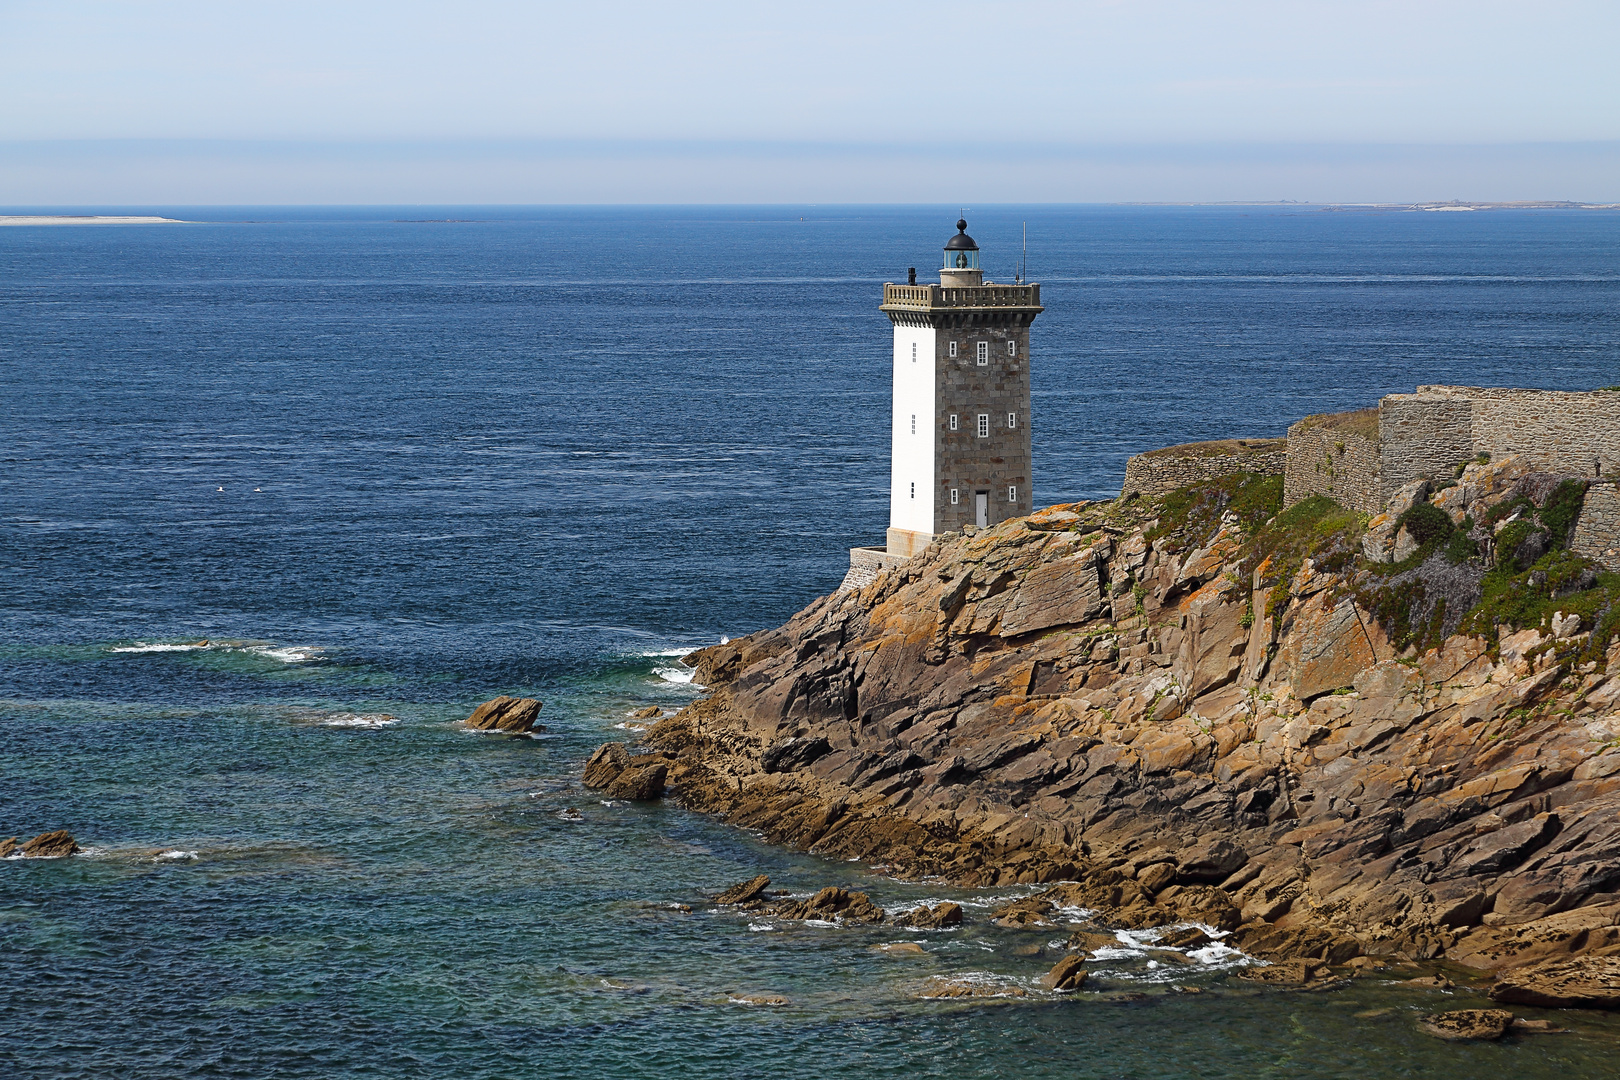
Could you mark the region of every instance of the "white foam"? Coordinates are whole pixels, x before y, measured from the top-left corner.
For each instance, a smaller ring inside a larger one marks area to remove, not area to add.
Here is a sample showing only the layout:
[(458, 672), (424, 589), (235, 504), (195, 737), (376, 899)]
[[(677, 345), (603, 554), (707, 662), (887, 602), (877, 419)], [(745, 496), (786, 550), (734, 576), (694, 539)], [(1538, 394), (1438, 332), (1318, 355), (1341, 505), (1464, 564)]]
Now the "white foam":
[(687, 668), (683, 665), (676, 667), (655, 667), (652, 672), (665, 682), (681, 685), (692, 685), (695, 669)]
[(1133, 959), (1144, 955), (1144, 951), (1140, 949), (1124, 947), (1105, 946), (1090, 951), (1091, 959), (1101, 961)]
[(774, 925), (763, 923), (748, 923), (749, 932), (772, 932), (777, 929)]
[(400, 718), (385, 714), (364, 714), (342, 713), (319, 719), (319, 723), (326, 726), (372, 729), (379, 729), (395, 725), (401, 722)]
[(631, 654), (636, 656), (649, 657), (680, 657), (688, 655), (701, 647), (689, 647), (685, 648), (678, 648), (658, 650), (645, 650)]
[(175, 849), (158, 852), (153, 861), (196, 860), (199, 856), (197, 851), (188, 851)]
[(306, 646), (252, 646), (247, 651), (286, 663), (302, 663), (321, 658), (320, 654), (325, 651), (322, 647)]
[(1203, 964), (1213, 966), (1247, 966), (1254, 963), (1253, 959), (1237, 949), (1226, 946), (1217, 942), (1186, 953), (1189, 957)]
[(614, 725), (614, 729), (638, 732), (644, 732), (649, 730), (649, 725), (643, 723), (633, 722), (622, 722)]
[(115, 653), (137, 653), (186, 652), (208, 649), (210, 645), (203, 643), (175, 644), (138, 642), (132, 645), (111, 647), (109, 651)]

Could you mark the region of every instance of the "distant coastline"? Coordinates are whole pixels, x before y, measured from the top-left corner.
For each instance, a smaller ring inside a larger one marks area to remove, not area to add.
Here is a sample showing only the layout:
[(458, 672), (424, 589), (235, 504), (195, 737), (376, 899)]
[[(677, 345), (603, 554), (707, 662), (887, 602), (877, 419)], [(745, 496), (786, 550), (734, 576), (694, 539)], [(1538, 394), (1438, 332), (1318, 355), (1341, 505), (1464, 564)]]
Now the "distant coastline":
[(0, 226), (81, 225), (116, 225), (139, 224), (183, 223), (180, 219), (172, 219), (156, 216), (67, 215), (0, 215)]
[(1196, 207), (1217, 206), (1240, 207), (1292, 207), (1306, 210), (1380, 212), (1455, 211), (1519, 210), (1532, 209), (1563, 210), (1620, 210), (1620, 203), (1588, 203), (1562, 200), (1488, 201), (1461, 201), (1394, 203), (1315, 203), (1297, 200), (1240, 201), (1199, 202), (1131, 202), (1118, 205), (1163, 207), (1172, 206)]

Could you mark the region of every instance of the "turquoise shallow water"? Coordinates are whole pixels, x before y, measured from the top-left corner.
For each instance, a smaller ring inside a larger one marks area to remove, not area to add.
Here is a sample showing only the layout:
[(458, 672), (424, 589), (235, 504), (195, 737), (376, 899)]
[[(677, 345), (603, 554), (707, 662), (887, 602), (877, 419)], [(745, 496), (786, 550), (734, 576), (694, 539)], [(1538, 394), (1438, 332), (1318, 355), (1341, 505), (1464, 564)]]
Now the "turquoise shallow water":
[[(309, 660), (277, 660), (251, 648), (118, 654), (112, 644), (9, 650), (9, 662), (58, 662), (128, 674), (156, 668), (263, 685), (268, 700), (224, 706), (55, 700), (6, 701), (8, 795), (75, 823), (92, 851), (70, 860), (7, 861), (0, 910), (7, 989), (0, 1071), (19, 1076), (193, 1075), (736, 1076), (762, 1072), (798, 1076), (1464, 1076), (1509, 1069), (1522, 1076), (1603, 1076), (1620, 1048), (1620, 1023), (1598, 1016), (1560, 1016), (1583, 1033), (1491, 1046), (1446, 1046), (1415, 1031), (1419, 1011), (1483, 1003), (1476, 996), (1410, 992), (1374, 978), (1333, 993), (1260, 993), (1232, 977), (1237, 968), (1129, 954), (1098, 965), (1088, 992), (1061, 999), (1042, 994), (1035, 981), (1056, 958), (1063, 933), (1000, 930), (983, 920), (990, 906), (1018, 894), (889, 881), (868, 868), (786, 852), (672, 806), (608, 805), (576, 784), (583, 757), (642, 702), (679, 706), (693, 692), (654, 673), (668, 659), (625, 655), (552, 692), (546, 707), (557, 733), (531, 738), (466, 733), (454, 724), (462, 710), (397, 694), (381, 667), (343, 651), (276, 650)], [(791, 924), (705, 908), (704, 895), (761, 870), (797, 893), (834, 883), (864, 888), (891, 908), (950, 897), (968, 906), (968, 927), (933, 933)], [(930, 977), (964, 977), (1032, 996), (970, 1003), (916, 999)], [(918, 941), (925, 954), (884, 953), (876, 945)], [(744, 996), (786, 997), (783, 1007), (743, 1004)]]
[[(1364, 979), (1336, 993), (1256, 993), (1226, 963), (1190, 964), (1125, 948), (1093, 974), (1094, 990), (1058, 1000), (1035, 989), (1060, 935), (997, 930), (981, 916), (1007, 895), (890, 881), (866, 867), (783, 851), (674, 806), (607, 805), (576, 783), (582, 760), (639, 706), (691, 701), (674, 654), (783, 619), (839, 579), (844, 547), (882, 535), (887, 325), (873, 310), (876, 283), (937, 247), (939, 215), (917, 211), (537, 211), (432, 227), (391, 218), (480, 217), (472, 212), (295, 215), (251, 210), (185, 228), (0, 232), (0, 424), (0, 835), (69, 827), (91, 851), (69, 860), (0, 862), (0, 1077), (845, 1076), (1211, 1077), (1611, 1076), (1620, 1057), (1620, 1025), (1601, 1015), (1558, 1014), (1574, 1035), (1452, 1047), (1417, 1033), (1419, 1011), (1483, 1003)], [(1033, 209), (985, 216), (980, 242), (1044, 213), (1048, 313), (1037, 324), (1037, 498), (1106, 493), (1129, 452), (1181, 437), (1278, 432), (1288, 418), (1433, 380), (1600, 386), (1618, 382), (1614, 216), (1397, 217)], [(783, 924), (705, 908), (703, 896), (761, 871), (795, 893), (843, 883), (896, 908), (949, 897), (968, 905), (970, 926), (944, 934)], [(549, 732), (535, 739), (466, 733), (454, 721), (499, 691), (541, 696)], [(931, 977), (967, 978), (1029, 995), (970, 1003), (917, 998)], [(915, 940), (923, 955), (874, 948)]]

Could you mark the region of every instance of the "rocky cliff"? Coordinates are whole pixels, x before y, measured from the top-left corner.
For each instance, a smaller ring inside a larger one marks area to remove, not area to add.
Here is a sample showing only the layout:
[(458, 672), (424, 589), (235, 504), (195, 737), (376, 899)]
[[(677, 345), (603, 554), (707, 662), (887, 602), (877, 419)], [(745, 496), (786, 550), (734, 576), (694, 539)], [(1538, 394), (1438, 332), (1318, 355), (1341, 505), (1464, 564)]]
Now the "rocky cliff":
[(1450, 961), (1487, 970), (1620, 951), (1620, 622), (1620, 581), (1566, 551), (1582, 488), (1507, 463), (1471, 466), (1466, 482), (1408, 488), (1394, 512), (1371, 523), (1319, 497), (1282, 511), (1279, 479), (1238, 475), (1155, 498), (1059, 506), (985, 530), (948, 535), (864, 588), (820, 598), (784, 625), (689, 657), (712, 694), (653, 727), (645, 743), (683, 802), (779, 842), (971, 885), (1064, 882), (1061, 903), (1093, 909), (1112, 926), (1155, 926), (1187, 919), (1234, 932), (1230, 940), (1261, 956), (1343, 962), (1361, 953)]

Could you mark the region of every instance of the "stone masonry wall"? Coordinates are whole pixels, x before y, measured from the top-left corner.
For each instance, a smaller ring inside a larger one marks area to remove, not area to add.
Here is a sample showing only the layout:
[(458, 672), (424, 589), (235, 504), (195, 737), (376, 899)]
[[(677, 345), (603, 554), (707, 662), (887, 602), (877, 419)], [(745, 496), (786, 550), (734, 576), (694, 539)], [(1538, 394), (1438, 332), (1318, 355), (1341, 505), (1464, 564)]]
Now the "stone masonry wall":
[(1369, 512), (1381, 512), (1391, 496), (1402, 487), (1418, 478), (1443, 479), (1451, 477), (1455, 468), (1478, 454), (1473, 437), (1473, 406), (1467, 398), (1430, 393), (1423, 386), (1418, 393), (1386, 395), (1379, 403), (1381, 483), (1377, 506)]
[(1574, 551), (1601, 564), (1610, 571), (1620, 572), (1620, 487), (1613, 483), (1594, 483), (1588, 489), (1571, 544)]
[(1516, 454), (1543, 467), (1589, 477), (1620, 476), (1620, 391), (1567, 392), (1484, 387), (1420, 386), (1413, 398), (1467, 400), (1471, 406), (1470, 436), (1473, 453), (1488, 452), (1494, 457)]
[(1384, 499), (1378, 446), (1374, 441), (1354, 432), (1334, 427), (1323, 418), (1311, 417), (1288, 428), (1288, 445), (1284, 487), (1284, 505), (1289, 506), (1313, 495), (1323, 495), (1351, 509), (1370, 514), (1381, 512)]
[(850, 567), (837, 590), (839, 592), (862, 589), (873, 582), (881, 570), (906, 562), (905, 557), (888, 554), (884, 548), (874, 547), (858, 547), (850, 550)]
[(1275, 475), (1284, 475), (1287, 458), (1287, 441), (1282, 439), (1254, 439), (1196, 443), (1167, 448), (1133, 456), (1128, 461), (1121, 495), (1135, 494), (1156, 496), (1187, 485), (1241, 472)]
[[(942, 316), (936, 336), (937, 422), (935, 461), (941, 489), (935, 493), (935, 535), (974, 524), (974, 496), (977, 491), (988, 492), (988, 524), (1032, 512), (1029, 353), (1029, 323), (980, 323), (959, 326)], [(977, 433), (977, 415), (989, 416), (989, 435), (981, 439)], [(977, 363), (977, 343), (989, 342), (988, 361), (983, 367)], [(1007, 500), (1009, 486), (1017, 487), (1017, 502)], [(957, 416), (957, 430), (949, 429), (951, 415)], [(958, 491), (958, 502), (950, 502), (951, 489)], [(951, 342), (957, 343), (957, 355), (949, 355)], [(1016, 426), (1009, 426), (1009, 413), (1016, 416)], [(1015, 345), (1013, 354), (1006, 351), (1009, 340)]]

